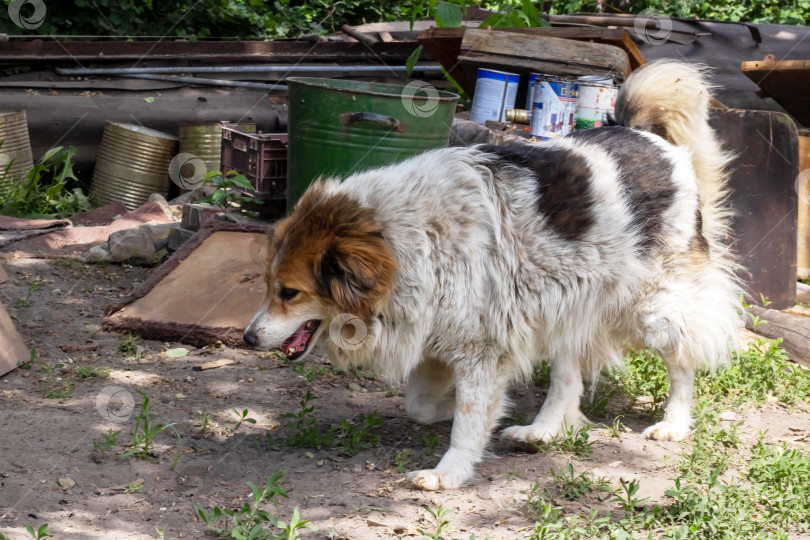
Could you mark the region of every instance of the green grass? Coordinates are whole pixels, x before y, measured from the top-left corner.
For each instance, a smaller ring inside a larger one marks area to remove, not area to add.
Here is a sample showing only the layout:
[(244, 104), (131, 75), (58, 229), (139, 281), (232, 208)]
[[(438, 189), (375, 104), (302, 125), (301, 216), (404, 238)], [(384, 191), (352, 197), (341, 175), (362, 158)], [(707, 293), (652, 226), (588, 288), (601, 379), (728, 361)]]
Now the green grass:
[(74, 369), (74, 373), (79, 380), (83, 380), (93, 378), (108, 378), (112, 372), (111, 368), (102, 366), (81, 366)]
[[(810, 456), (807, 451), (766, 443), (762, 434), (753, 448), (743, 449), (740, 432), (743, 422), (721, 422), (717, 414), (734, 407), (744, 413), (769, 401), (776, 401), (787, 407), (807, 407), (810, 393), (810, 372), (788, 362), (779, 341), (759, 339), (746, 350), (735, 354), (728, 367), (712, 374), (704, 373), (698, 376), (694, 409), (696, 424), (692, 437), (683, 444), (678, 460), (672, 464), (675, 477), (662, 502), (656, 505), (638, 497), (639, 481), (624, 482), (616, 489), (586, 473), (575, 474), (573, 465), (551, 471), (552, 486), (543, 488), (539, 483), (522, 494), (526, 497), (517, 507), (518, 513), (535, 524), (528, 539), (585, 538), (735, 539), (742, 538), (783, 539), (810, 532)], [(636, 352), (627, 356), (627, 368), (610, 376), (633, 401), (644, 395), (648, 413), (660, 415), (668, 384), (665, 368), (658, 357), (648, 352)], [(559, 501), (579, 499), (595, 492), (612, 493), (612, 499), (596, 508), (591, 505), (587, 514), (566, 511)], [(610, 432), (618, 436), (622, 428), (618, 418)], [(565, 439), (577, 440), (571, 432)]]
[(214, 507), (210, 512), (200, 505), (196, 505), (197, 514), (211, 531), (221, 537), (257, 540), (294, 540), (298, 538), (300, 531), (305, 529), (318, 530), (299, 518), (299, 506), (295, 507), (289, 522), (282, 521), (268, 511), (261, 508), (263, 504), (272, 503), (277, 513), (281, 498), (288, 498), (286, 491), (280, 484), (283, 473), (277, 472), (271, 476), (262, 488), (251, 482), (246, 482), (251, 489), (251, 499), (240, 508), (235, 509)]

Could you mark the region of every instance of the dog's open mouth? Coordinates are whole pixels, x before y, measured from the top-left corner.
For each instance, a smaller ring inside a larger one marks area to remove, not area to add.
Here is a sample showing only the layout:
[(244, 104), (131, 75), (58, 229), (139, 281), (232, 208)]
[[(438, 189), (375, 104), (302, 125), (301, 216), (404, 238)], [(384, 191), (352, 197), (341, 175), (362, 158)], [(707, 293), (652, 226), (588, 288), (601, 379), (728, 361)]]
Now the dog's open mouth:
[(280, 349), (290, 360), (294, 360), (304, 354), (312, 338), (319, 326), (321, 322), (320, 320), (309, 320), (303, 324), (288, 338), (282, 344)]

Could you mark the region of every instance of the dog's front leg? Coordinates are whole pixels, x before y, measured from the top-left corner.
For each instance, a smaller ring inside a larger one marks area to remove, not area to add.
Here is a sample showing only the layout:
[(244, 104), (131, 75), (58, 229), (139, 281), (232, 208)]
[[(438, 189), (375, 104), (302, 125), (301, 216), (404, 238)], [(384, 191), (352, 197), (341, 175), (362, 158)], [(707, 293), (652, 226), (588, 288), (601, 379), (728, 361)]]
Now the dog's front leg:
[(434, 470), (413, 471), (408, 477), (416, 487), (426, 490), (435, 490), (459, 487), (473, 476), (475, 466), (481, 459), (492, 428), (490, 419), (493, 408), (497, 408), (503, 399), (505, 388), (501, 378), (496, 376), (496, 361), (483, 362), (456, 367), (455, 371), (456, 385), (456, 402), (450, 447)]

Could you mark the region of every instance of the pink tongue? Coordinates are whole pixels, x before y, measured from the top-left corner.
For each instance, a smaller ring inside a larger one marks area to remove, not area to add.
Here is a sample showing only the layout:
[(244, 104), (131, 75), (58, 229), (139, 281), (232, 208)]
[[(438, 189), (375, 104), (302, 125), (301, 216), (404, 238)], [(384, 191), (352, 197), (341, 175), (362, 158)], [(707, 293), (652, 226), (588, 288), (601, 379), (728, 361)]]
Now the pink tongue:
[(287, 349), (293, 347), (300, 351), (305, 347), (311, 335), (311, 330), (307, 329), (305, 324), (298, 328), (291, 337), (291, 342), (287, 345)]

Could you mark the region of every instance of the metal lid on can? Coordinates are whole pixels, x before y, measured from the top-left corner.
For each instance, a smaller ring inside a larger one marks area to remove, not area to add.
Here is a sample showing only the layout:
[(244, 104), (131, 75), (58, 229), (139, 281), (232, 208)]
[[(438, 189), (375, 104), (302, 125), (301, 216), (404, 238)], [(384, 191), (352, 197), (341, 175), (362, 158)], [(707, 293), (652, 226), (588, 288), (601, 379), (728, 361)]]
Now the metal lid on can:
[(592, 75), (590, 76), (586, 76), (578, 77), (577, 79), (579, 83), (591, 86), (615, 86), (612, 77), (606, 77), (602, 75)]

